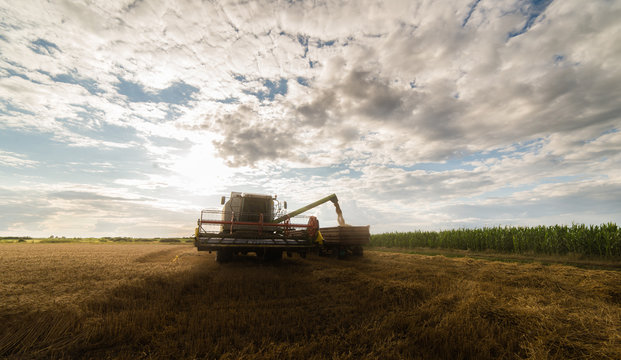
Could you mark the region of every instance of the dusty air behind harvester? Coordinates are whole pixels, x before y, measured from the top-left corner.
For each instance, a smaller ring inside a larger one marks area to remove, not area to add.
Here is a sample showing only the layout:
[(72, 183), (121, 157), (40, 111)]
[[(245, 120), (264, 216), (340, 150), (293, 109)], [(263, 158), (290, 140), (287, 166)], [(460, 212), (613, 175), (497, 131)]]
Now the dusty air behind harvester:
[[(370, 237), (369, 226), (343, 226), (320, 229), (318, 219), (313, 216), (303, 217), (302, 213), (329, 201), (333, 202), (339, 216), (339, 223), (344, 224), (336, 195), (330, 195), (289, 213), (286, 212), (287, 202), (280, 203), (276, 196), (244, 193), (240, 192), (232, 192), (228, 201), (222, 196), (221, 204), (225, 206), (220, 210), (202, 210), (195, 233), (195, 245), (199, 251), (216, 251), (216, 261), (221, 262), (228, 262), (237, 254), (253, 253), (265, 260), (280, 260), (284, 251), (289, 257), (294, 252), (305, 258), (308, 252), (316, 251), (320, 254), (342, 257), (348, 254), (362, 255), (362, 245), (367, 244)], [(321, 234), (325, 231), (327, 235), (325, 239)]]

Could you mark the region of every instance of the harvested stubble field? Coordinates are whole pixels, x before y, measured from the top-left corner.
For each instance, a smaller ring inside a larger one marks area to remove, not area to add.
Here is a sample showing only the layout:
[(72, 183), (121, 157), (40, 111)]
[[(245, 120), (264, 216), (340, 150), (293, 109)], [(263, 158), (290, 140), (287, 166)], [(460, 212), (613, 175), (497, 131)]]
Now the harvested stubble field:
[(202, 253), (187, 245), (131, 244), (0, 244), (0, 357), (10, 358), (285, 358), (315, 359), (489, 358), (621, 359), (621, 273), (616, 271), (588, 270), (559, 265), (521, 264), (459, 258), (368, 251), (363, 258), (344, 260), (317, 257), (285, 259), (279, 264), (264, 264), (250, 257), (224, 265), (215, 264), (214, 254)]

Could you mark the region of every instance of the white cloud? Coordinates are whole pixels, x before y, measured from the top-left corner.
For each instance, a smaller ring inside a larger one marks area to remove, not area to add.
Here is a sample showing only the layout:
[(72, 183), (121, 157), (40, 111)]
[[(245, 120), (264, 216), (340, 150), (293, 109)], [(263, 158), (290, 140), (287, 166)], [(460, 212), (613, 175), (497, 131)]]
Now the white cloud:
[(31, 168), (36, 166), (38, 163), (37, 161), (29, 160), (23, 155), (5, 151), (0, 150), (0, 166), (12, 167), (16, 168), (29, 167)]

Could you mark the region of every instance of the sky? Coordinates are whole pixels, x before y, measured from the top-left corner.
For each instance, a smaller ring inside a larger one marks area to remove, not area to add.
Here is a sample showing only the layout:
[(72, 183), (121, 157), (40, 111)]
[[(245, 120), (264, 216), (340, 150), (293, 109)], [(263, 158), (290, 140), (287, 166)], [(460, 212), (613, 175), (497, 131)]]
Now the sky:
[[(621, 222), (621, 1), (614, 0), (292, 1), (0, 1), (0, 236), (119, 236), (150, 237), (191, 236), (202, 208), (220, 208), (220, 197), (234, 191), (276, 195), (294, 209), (336, 192), (348, 224), (371, 225), (371, 232), (438, 230), (491, 226), (529, 226), (559, 224)], [(327, 203), (307, 213), (318, 216), (321, 226), (336, 226), (334, 207)]]

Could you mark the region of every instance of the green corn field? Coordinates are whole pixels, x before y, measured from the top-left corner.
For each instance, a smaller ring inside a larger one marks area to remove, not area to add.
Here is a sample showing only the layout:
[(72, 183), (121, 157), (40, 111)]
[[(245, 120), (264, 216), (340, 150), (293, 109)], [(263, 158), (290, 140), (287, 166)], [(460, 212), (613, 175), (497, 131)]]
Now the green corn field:
[(488, 250), (507, 253), (528, 254), (566, 255), (570, 254), (611, 258), (616, 257), (621, 257), (621, 228), (614, 223), (598, 225), (586, 225), (582, 224), (527, 227), (499, 227), (434, 231), (396, 232), (371, 235), (370, 246), (405, 248), (421, 248), (419, 247), (481, 251)]

